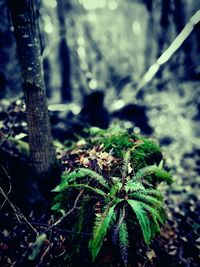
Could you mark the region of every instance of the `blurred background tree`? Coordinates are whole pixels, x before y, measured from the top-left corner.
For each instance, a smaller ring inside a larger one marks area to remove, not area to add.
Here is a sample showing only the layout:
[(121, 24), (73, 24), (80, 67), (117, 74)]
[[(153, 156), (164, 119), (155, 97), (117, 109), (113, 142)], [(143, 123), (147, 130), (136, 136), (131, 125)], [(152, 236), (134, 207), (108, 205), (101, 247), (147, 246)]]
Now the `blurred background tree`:
[[(182, 29), (188, 20), (199, 7), (198, 1), (180, 0), (176, 1), (172, 0), (163, 1), (159, 0), (128, 0), (124, 1), (118, 0), (103, 0), (95, 1), (85, 0), (73, 1), (39, 0), (35, 2), (41, 31), (41, 38), (43, 45), (43, 56), (45, 80), (49, 99), (52, 103), (68, 102), (72, 101), (79, 105), (85, 94), (97, 89), (106, 92), (106, 101), (108, 108), (113, 99), (121, 98), (128, 89), (132, 90), (150, 65), (160, 56)], [(5, 1), (1, 0), (1, 15), (3, 23), (1, 23), (1, 63), (0, 67), (2, 86), (6, 83), (6, 87), (1, 94), (16, 96), (20, 87), (20, 78), (16, 76), (17, 60), (13, 38), (10, 33), (12, 29), (6, 9)], [(199, 49), (198, 40), (199, 24), (194, 31), (175, 55), (172, 60), (163, 67), (157, 75), (160, 80), (163, 74), (162, 83), (172, 74), (176, 80), (179, 70), (184, 78), (191, 78), (198, 77), (199, 73), (198, 61), (199, 57)], [(15, 64), (10, 64), (11, 60)]]

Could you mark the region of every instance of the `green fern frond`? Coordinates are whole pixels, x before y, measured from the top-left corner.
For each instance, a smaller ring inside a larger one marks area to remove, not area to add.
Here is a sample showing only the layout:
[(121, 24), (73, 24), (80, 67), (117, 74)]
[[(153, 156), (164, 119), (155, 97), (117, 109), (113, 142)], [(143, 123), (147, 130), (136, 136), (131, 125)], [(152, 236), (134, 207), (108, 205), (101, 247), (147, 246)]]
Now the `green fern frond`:
[(128, 203), (132, 209), (135, 214), (137, 218), (142, 231), (145, 243), (148, 245), (150, 244), (151, 236), (150, 222), (147, 214), (143, 206), (139, 202), (132, 200), (127, 200)]
[(160, 232), (160, 225), (163, 225), (166, 219), (166, 213), (164, 208), (161, 210), (157, 210), (157, 209), (150, 206), (145, 203), (135, 200), (137, 203), (138, 201), (140, 206), (141, 205), (149, 214), (151, 219), (150, 222), (151, 234), (151, 238), (153, 238), (155, 234)]
[[(139, 194), (148, 195), (153, 197), (161, 201), (163, 201), (164, 198), (162, 194), (159, 190), (155, 189), (143, 189), (145, 188), (142, 189), (138, 192)], [(131, 194), (130, 195), (131, 197)]]
[(60, 184), (55, 188), (51, 191), (56, 192), (61, 192), (65, 190), (70, 186), (68, 185), (74, 183), (75, 186), (76, 184), (77, 179), (87, 177), (89, 176), (90, 178), (95, 180), (96, 181), (105, 188), (108, 189), (109, 189), (108, 183), (107, 182), (104, 178), (104, 177), (93, 171), (89, 169), (83, 168), (82, 168), (73, 171), (69, 173), (63, 173), (62, 176), (62, 180)]
[(70, 184), (74, 182), (79, 178), (89, 177), (93, 179), (99, 183), (99, 184), (108, 189), (109, 189), (109, 186), (107, 182), (103, 176), (94, 171), (90, 169), (84, 168), (80, 168), (77, 170), (75, 170), (67, 175), (66, 178)]
[(149, 165), (151, 166), (147, 166), (141, 169), (136, 173), (135, 178), (136, 180), (140, 180), (147, 177), (148, 176), (153, 175), (156, 177), (154, 178), (149, 178), (151, 182), (152, 181), (155, 179), (159, 182), (165, 181), (166, 182), (169, 184), (173, 182), (171, 175), (171, 174), (166, 171), (162, 169), (158, 166), (154, 165)]
[(135, 179), (140, 180), (146, 176), (149, 175), (154, 174), (158, 168), (156, 165), (149, 165), (151, 166), (147, 166), (142, 168), (136, 173), (135, 178)]
[(58, 202), (54, 204), (53, 205), (51, 208), (51, 210), (58, 211), (61, 209), (61, 203)]
[(67, 185), (67, 188), (73, 187), (74, 188), (81, 188), (90, 190), (99, 195), (104, 196), (102, 197), (107, 197), (107, 194), (101, 190), (97, 188), (92, 187), (88, 185), (82, 184), (73, 184), (71, 185)]
[(67, 172), (63, 172), (61, 176), (61, 180), (60, 184), (55, 187), (52, 191), (53, 192), (61, 192), (67, 189), (68, 188), (68, 184), (69, 182), (73, 182), (77, 180), (76, 179), (85, 177), (86, 176), (82, 171), (81, 173), (76, 170), (73, 171), (69, 173)]
[(129, 244), (128, 233), (127, 226), (125, 221), (124, 221), (120, 224), (119, 229), (119, 243), (121, 254), (122, 260), (123, 260), (125, 264), (127, 264), (128, 258), (128, 250)]
[(122, 183), (121, 182), (117, 182), (113, 184), (109, 193), (109, 197), (114, 197), (120, 190), (122, 186)]
[(140, 190), (144, 190), (145, 189), (143, 185), (142, 184), (142, 183), (135, 181), (130, 180), (126, 183), (125, 187), (125, 191), (128, 193), (129, 192), (136, 192)]
[(158, 168), (155, 173), (155, 176), (159, 182), (162, 182), (163, 181), (167, 183), (168, 184), (174, 183), (173, 182), (172, 175), (168, 172), (162, 169)]
[(162, 201), (158, 199), (153, 196), (148, 195), (141, 191), (137, 192), (129, 194), (129, 197), (132, 197), (134, 199), (139, 200), (151, 206), (159, 208), (163, 207), (163, 203)]
[(147, 190), (140, 191), (136, 193), (130, 194), (128, 195), (134, 198), (134, 201), (138, 201), (144, 208), (145, 206), (148, 211), (154, 211), (158, 213), (157, 220), (158, 220), (160, 224), (164, 224), (166, 219), (166, 212), (163, 201), (163, 197), (161, 193), (157, 190), (149, 189), (145, 189)]
[(152, 239), (155, 233), (156, 232), (160, 232), (159, 218), (160, 216), (159, 212), (154, 208), (153, 208), (148, 205), (144, 203), (140, 203), (140, 205), (142, 205), (146, 211), (148, 211), (152, 219), (151, 223), (150, 227), (151, 225), (151, 233), (152, 235), (151, 237)]
[(103, 241), (109, 229), (113, 224), (116, 219), (115, 210), (116, 204), (112, 206), (111, 207), (111, 202), (106, 208), (106, 209), (102, 215), (97, 214), (95, 220), (93, 231), (93, 236), (89, 243), (89, 249), (92, 255), (92, 257), (93, 261), (94, 261), (98, 254), (102, 246)]
[(85, 177), (85, 174), (81, 174), (76, 170), (70, 172), (64, 171), (61, 176), (62, 181), (67, 182), (65, 181), (70, 181), (70, 180), (72, 181), (78, 179), (76, 178), (80, 178)]
[(113, 232), (113, 234), (112, 239), (114, 244), (116, 244), (119, 233), (119, 230), (120, 226), (123, 222), (125, 218), (126, 213), (125, 212), (125, 207), (124, 205), (122, 209), (120, 209), (119, 213), (119, 217), (118, 221), (115, 226)]
[(65, 196), (61, 193), (62, 194), (57, 194), (54, 198), (52, 208), (51, 206), (51, 210), (58, 212), (61, 212), (63, 215), (64, 211), (63, 205), (65, 202)]

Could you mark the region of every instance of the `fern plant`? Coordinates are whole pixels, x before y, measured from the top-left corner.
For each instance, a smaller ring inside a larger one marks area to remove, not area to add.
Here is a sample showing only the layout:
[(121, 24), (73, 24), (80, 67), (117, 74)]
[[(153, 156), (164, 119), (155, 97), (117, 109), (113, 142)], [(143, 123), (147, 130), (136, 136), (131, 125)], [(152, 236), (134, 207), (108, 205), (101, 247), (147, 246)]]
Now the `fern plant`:
[[(114, 244), (118, 240), (120, 250), (122, 259), (126, 265), (128, 261), (129, 233), (132, 230), (135, 223), (140, 227), (144, 242), (148, 245), (156, 233), (160, 232), (160, 227), (164, 224), (166, 217), (166, 213), (162, 195), (160, 191), (155, 188), (157, 183), (162, 181), (171, 182), (171, 175), (163, 169), (163, 161), (158, 166), (154, 164), (155, 165), (146, 166), (140, 169), (134, 174), (134, 170), (130, 171), (129, 168), (131, 157), (131, 149), (124, 154), (124, 162), (119, 175), (114, 177), (106, 175), (105, 177), (101, 174), (94, 171), (88, 168), (78, 168), (69, 173), (64, 173), (61, 182), (53, 191), (61, 194), (74, 187), (77, 190), (84, 189), (91, 198), (95, 196), (97, 200), (96, 203), (100, 200), (102, 204), (100, 209), (95, 212), (92, 237), (89, 242), (89, 248), (94, 262), (99, 253), (103, 244), (103, 242), (108, 232), (112, 232)], [(61, 203), (59, 202), (61, 198), (57, 197), (57, 200), (52, 208), (54, 210), (61, 210)], [(132, 214), (132, 222), (127, 220), (128, 214)], [(85, 216), (87, 216), (87, 211), (84, 211)]]

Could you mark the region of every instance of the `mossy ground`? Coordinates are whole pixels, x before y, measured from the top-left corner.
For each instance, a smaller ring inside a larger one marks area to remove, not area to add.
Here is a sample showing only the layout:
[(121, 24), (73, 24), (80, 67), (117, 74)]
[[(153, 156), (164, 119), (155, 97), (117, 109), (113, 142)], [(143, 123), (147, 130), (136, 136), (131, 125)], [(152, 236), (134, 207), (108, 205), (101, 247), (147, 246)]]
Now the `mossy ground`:
[[(85, 131), (84, 138), (82, 137), (71, 145), (63, 154), (62, 161), (64, 170), (62, 178), (64, 181), (70, 172), (79, 168), (88, 168), (100, 174), (109, 182), (112, 177), (121, 177), (124, 164), (124, 158), (128, 151), (130, 152), (129, 164), (130, 172), (130, 176), (134, 176), (139, 170), (150, 165), (158, 166), (163, 157), (159, 145), (153, 140), (134, 133), (132, 130), (128, 132), (121, 129), (112, 128), (106, 131), (96, 128), (92, 128)], [(66, 227), (73, 230), (74, 232), (92, 234), (92, 228), (96, 210), (101, 209), (101, 199), (98, 200), (94, 193), (92, 197), (85, 192), (77, 212), (71, 216), (70, 220), (66, 221)], [(77, 189), (70, 189), (58, 194), (55, 198), (54, 210), (59, 210), (63, 212), (70, 210), (78, 193)], [(77, 256), (77, 252), (80, 255), (87, 255), (90, 260), (90, 255), (87, 248), (87, 241), (76, 237), (74, 237), (69, 241), (76, 244), (72, 253), (70, 252), (72, 263)], [(137, 238), (133, 236), (132, 240), (136, 243), (141, 239), (141, 235), (137, 234)], [(99, 185), (90, 181), (91, 186), (97, 189)], [(87, 211), (87, 216), (84, 215), (86, 209)], [(116, 260), (120, 263), (120, 257)], [(149, 180), (151, 180), (151, 175), (149, 175)], [(103, 258), (107, 253), (103, 254)], [(131, 241), (133, 247), (135, 246)], [(138, 228), (137, 232), (140, 232)]]
[(108, 153), (111, 151), (113, 156), (117, 158), (123, 159), (126, 152), (130, 149), (131, 157), (131, 163), (134, 170), (136, 173), (140, 169), (149, 165), (153, 165), (154, 164), (158, 165), (163, 158), (161, 150), (159, 146), (155, 140), (148, 138), (146, 138), (133, 132), (129, 133), (121, 129), (117, 131), (114, 129), (109, 129), (108, 131), (102, 130), (96, 131), (94, 134), (91, 130), (91, 135), (92, 145), (103, 145), (103, 149)]

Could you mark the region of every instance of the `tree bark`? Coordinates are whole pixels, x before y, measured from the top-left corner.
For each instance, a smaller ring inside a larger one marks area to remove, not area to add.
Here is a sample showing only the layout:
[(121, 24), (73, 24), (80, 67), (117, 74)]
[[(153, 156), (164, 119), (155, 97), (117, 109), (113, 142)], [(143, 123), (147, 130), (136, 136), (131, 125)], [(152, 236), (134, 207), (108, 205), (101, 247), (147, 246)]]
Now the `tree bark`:
[(10, 11), (15, 33), (18, 51), (18, 54), (21, 67), (21, 73), (23, 81), (23, 90), (25, 98), (29, 134), (30, 156), (30, 162), (37, 177), (41, 177), (48, 176), (52, 170), (56, 161), (55, 152), (53, 146), (48, 112), (42, 67), (41, 50), (39, 36), (39, 29), (35, 17), (33, 0), (19, 0), (17, 1), (7, 0)]

